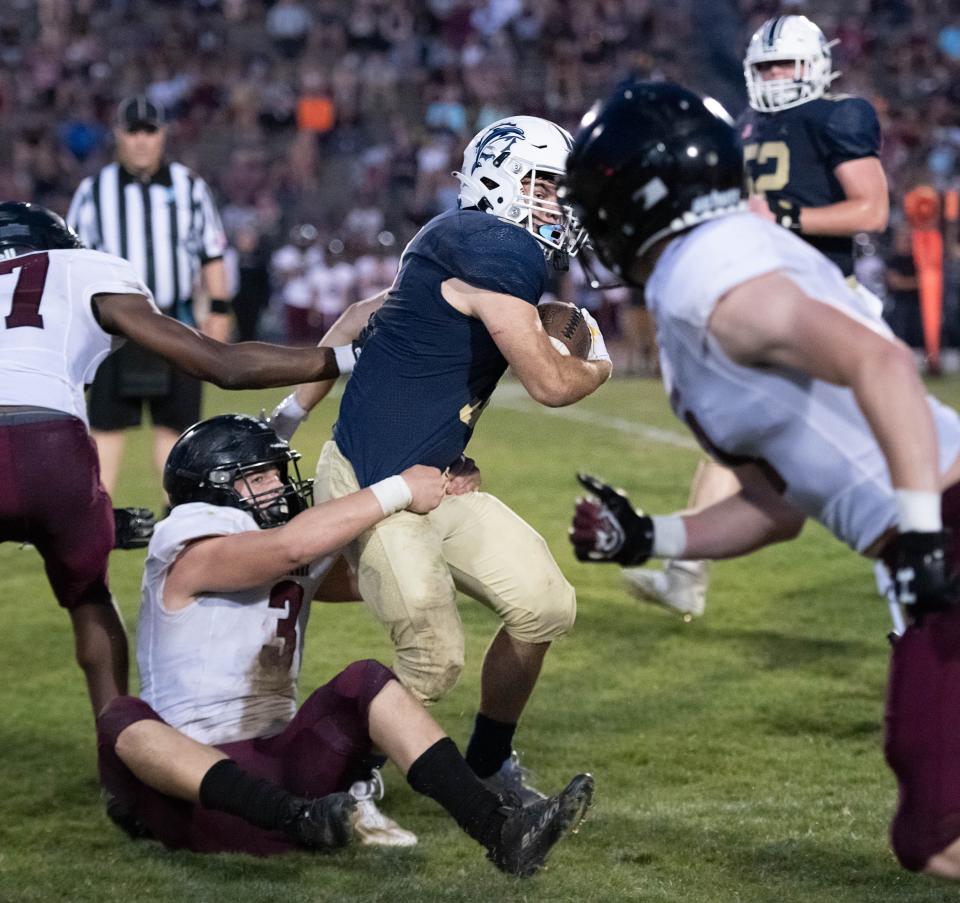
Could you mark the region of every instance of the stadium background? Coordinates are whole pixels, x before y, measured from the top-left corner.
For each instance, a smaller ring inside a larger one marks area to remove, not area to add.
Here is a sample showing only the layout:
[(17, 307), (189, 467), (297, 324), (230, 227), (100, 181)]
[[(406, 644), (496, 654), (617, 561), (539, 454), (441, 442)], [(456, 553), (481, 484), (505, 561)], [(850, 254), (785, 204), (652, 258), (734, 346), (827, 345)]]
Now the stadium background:
[[(901, 872), (889, 851), (885, 831), (894, 803), (894, 785), (880, 750), (889, 618), (871, 588), (870, 568), (814, 526), (789, 545), (717, 566), (709, 613), (693, 625), (635, 604), (622, 591), (615, 568), (579, 566), (566, 549), (565, 532), (576, 487), (572, 474), (588, 464), (656, 512), (680, 507), (698, 454), (672, 418), (657, 382), (622, 378), (573, 408), (550, 412), (531, 403), (510, 382), (498, 391), (472, 446), (488, 487), (543, 532), (579, 594), (576, 632), (551, 655), (517, 742), (543, 786), (553, 788), (580, 767), (598, 775), (597, 807), (579, 835), (558, 850), (547, 873), (523, 885), (497, 874), (431, 803), (415, 796), (391, 769), (386, 809), (422, 837), (416, 851), (351, 850), (335, 858), (299, 854), (274, 861), (175, 854), (128, 841), (108, 823), (98, 799), (90, 717), (64, 614), (57, 609), (34, 550), (5, 544), (0, 554), (0, 902), (66, 901), (475, 900), (930, 902), (956, 899), (956, 888)], [(881, 2), (775, 4), (606, 2), (314, 2), (304, 35), (271, 36), (271, 9), (295, 24), (298, 2), (5, 1), (0, 8), (0, 195), (47, 203), (62, 212), (80, 178), (110, 158), (110, 120), (117, 99), (144, 88), (172, 111), (171, 152), (196, 167), (216, 187), (231, 237), (252, 230), (264, 261), (298, 222), (316, 222), (325, 244), (355, 227), (367, 243), (390, 231), (399, 246), (426, 217), (451, 202), (461, 144), (482, 122), (513, 111), (550, 115), (571, 127), (593, 97), (632, 68), (715, 92), (734, 111), (743, 103), (739, 59), (751, 28), (774, 11), (804, 11), (844, 41), (837, 53), (843, 89), (872, 98), (881, 113), (897, 221), (903, 192), (922, 181), (948, 189), (957, 171), (957, 40), (948, 5)], [(315, 610), (307, 641), (306, 691), (359, 655), (391, 657), (381, 631), (359, 605)], [(461, 682), (435, 713), (459, 743), (469, 734), (482, 650), (495, 623), (478, 605), (464, 603), (468, 664)], [(117, 493), (118, 504), (161, 504), (144, 430), (135, 433)], [(110, 580), (133, 633), (143, 554), (114, 553)], [(269, 409), (283, 394), (209, 392), (206, 412)], [(335, 401), (317, 410), (296, 438), (309, 467), (336, 416)], [(930, 385), (948, 403), (960, 404), (960, 383), (950, 377)]]
[[(573, 130), (587, 107), (627, 73), (672, 79), (718, 97), (734, 115), (746, 105), (741, 60), (749, 35), (769, 14), (806, 12), (839, 44), (833, 51), (839, 90), (869, 98), (878, 109), (884, 136), (882, 159), (891, 183), (893, 206), (888, 235), (862, 242), (861, 280), (879, 294), (890, 294), (889, 312), (897, 329), (916, 344), (916, 294), (885, 292), (884, 261), (894, 258), (906, 191), (921, 183), (943, 190), (956, 186), (960, 171), (960, 31), (957, 2), (752, 0), (413, 0), (168, 0), (8, 0), (0, 6), (0, 197), (36, 201), (64, 213), (77, 183), (111, 159), (111, 117), (120, 98), (143, 91), (170, 113), (170, 155), (194, 167), (214, 186), (233, 247), (228, 263), (235, 276), (265, 295), (272, 255), (298, 223), (315, 224), (327, 267), (395, 255), (424, 221), (455, 203), (461, 149), (472, 134), (500, 116), (523, 113), (546, 116)], [(960, 345), (957, 264), (960, 254), (955, 225), (946, 237), (945, 343)], [(575, 283), (557, 290), (603, 312), (601, 322), (616, 340), (622, 295), (602, 300)], [(282, 340), (282, 290), (289, 273), (273, 271), (273, 304), (261, 320), (260, 334)], [(376, 278), (352, 289), (378, 288)]]

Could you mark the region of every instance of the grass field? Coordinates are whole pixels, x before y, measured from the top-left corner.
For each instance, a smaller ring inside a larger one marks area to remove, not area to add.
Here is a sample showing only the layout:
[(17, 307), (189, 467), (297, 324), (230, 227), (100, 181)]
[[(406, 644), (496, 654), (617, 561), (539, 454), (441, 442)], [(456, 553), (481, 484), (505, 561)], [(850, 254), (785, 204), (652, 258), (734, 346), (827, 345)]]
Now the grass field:
[[(231, 901), (711, 901), (916, 901), (954, 900), (960, 891), (946, 883), (901, 872), (888, 849), (887, 831), (895, 787), (880, 753), (889, 615), (873, 591), (870, 567), (812, 524), (796, 542), (715, 567), (707, 615), (691, 625), (630, 600), (620, 588), (617, 568), (578, 565), (565, 539), (578, 468), (589, 467), (629, 490), (635, 502), (657, 512), (680, 507), (698, 456), (670, 415), (657, 382), (615, 381), (574, 409), (554, 414), (521, 399), (514, 384), (504, 386), (483, 418), (471, 450), (484, 472), (485, 484), (544, 534), (579, 595), (576, 631), (552, 651), (516, 742), (542, 787), (556, 790), (574, 771), (591, 770), (598, 780), (595, 808), (579, 834), (557, 849), (548, 871), (527, 883), (499, 875), (433, 803), (412, 793), (397, 772), (388, 767), (386, 810), (420, 835), (420, 846), (410, 853), (354, 849), (334, 857), (299, 854), (266, 862), (246, 857), (172, 854), (151, 843), (132, 844), (107, 821), (98, 799), (91, 718), (80, 672), (73, 661), (68, 620), (53, 601), (34, 550), (0, 545), (0, 901)], [(381, 630), (359, 605), (317, 607), (311, 622), (302, 687), (304, 694), (351, 660), (371, 656), (391, 660)], [(468, 635), (467, 666), (459, 685), (434, 711), (455, 740), (465, 743), (475, 708), (481, 655), (496, 623), (487, 610), (465, 599), (461, 608)], [(160, 504), (144, 432), (132, 438), (117, 504)], [(118, 552), (111, 562), (112, 585), (133, 632), (143, 554)], [(294, 442), (311, 466), (336, 412), (332, 403), (312, 416)], [(208, 392), (208, 413), (270, 407), (282, 394)], [(944, 380), (932, 388), (952, 404), (960, 401), (960, 383)]]

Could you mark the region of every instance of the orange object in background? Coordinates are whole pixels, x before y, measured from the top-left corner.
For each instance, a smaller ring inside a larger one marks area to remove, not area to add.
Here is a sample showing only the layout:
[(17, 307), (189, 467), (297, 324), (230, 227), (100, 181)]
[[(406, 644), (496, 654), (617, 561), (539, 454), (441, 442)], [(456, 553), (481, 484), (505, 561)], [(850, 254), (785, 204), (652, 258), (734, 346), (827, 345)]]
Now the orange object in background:
[(334, 105), (331, 98), (323, 95), (308, 95), (300, 98), (297, 103), (297, 126), (302, 131), (309, 131), (321, 133), (329, 131), (334, 125), (335, 121)]
[(939, 228), (940, 210), (939, 194), (931, 186), (918, 186), (906, 194), (904, 201), (904, 210), (913, 229), (912, 246), (917, 273), (923, 331), (929, 369), (931, 373), (940, 373), (940, 342), (943, 308), (943, 239)]

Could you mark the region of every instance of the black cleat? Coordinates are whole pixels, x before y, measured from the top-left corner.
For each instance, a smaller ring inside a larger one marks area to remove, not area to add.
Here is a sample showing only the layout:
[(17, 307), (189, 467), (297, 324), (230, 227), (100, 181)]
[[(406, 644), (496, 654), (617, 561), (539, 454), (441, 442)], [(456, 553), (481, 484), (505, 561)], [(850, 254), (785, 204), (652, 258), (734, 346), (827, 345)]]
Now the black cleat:
[(296, 815), (283, 826), (283, 831), (301, 846), (311, 849), (332, 849), (345, 846), (353, 837), (353, 814), (356, 807), (356, 800), (348, 793), (340, 793), (331, 794), (315, 800), (304, 800)]
[(552, 848), (566, 835), (577, 828), (591, 804), (594, 786), (593, 777), (589, 774), (580, 774), (573, 778), (566, 788), (556, 795), (522, 807), (517, 799), (504, 810), (507, 817), (496, 845), (488, 851), (488, 858), (503, 872), (520, 877), (530, 877), (543, 867)]
[(153, 835), (149, 828), (142, 822), (136, 812), (135, 807), (129, 804), (122, 803), (118, 798), (106, 791), (102, 791), (105, 802), (106, 814), (114, 824), (128, 835), (132, 840), (153, 839)]

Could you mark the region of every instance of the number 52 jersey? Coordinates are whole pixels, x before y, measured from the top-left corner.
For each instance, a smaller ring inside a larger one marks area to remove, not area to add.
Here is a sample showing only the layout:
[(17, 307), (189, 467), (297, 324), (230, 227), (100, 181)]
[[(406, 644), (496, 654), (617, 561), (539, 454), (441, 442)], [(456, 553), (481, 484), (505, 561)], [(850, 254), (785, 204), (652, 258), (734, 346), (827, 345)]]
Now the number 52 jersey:
[(152, 296), (129, 262), (105, 253), (83, 249), (62, 249), (29, 253), (0, 261), (0, 405), (30, 405), (68, 412), (87, 423), (83, 390), (92, 380), (100, 363), (125, 340), (111, 335), (98, 324), (91, 302), (96, 294), (135, 294), (144, 296), (153, 304)]

